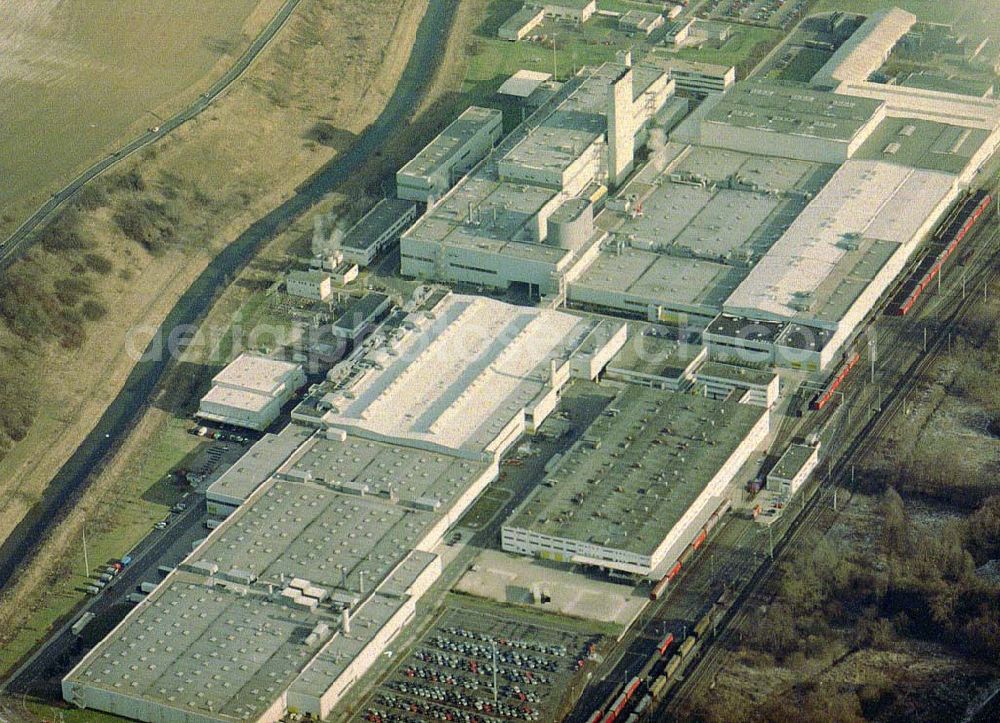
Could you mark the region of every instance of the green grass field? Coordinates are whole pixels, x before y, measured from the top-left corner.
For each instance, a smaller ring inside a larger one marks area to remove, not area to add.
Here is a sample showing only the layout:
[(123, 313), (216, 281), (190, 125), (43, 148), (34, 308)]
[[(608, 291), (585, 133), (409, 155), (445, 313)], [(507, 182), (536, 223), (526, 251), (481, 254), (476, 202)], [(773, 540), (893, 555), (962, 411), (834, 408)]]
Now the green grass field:
[(717, 64), (739, 66), (751, 53), (756, 46), (761, 43), (775, 44), (782, 35), (781, 31), (775, 29), (744, 26), (736, 26), (733, 33), (724, 45), (718, 49), (709, 47), (699, 48), (684, 48), (673, 54), (676, 57), (688, 60)]
[(3, 86), (4, 102), (0, 103), (0, 126), (3, 130), (3, 142), (0, 146), (0, 232), (11, 232), (28, 211), (85, 166), (102, 156), (128, 132), (159, 124), (158, 117), (177, 109), (196, 95), (190, 91), (225, 56), (238, 55), (249, 41), (240, 30), (260, 0), (175, 0), (166, 4), (157, 0), (132, 0), (127, 3), (95, 3), (90, 0), (35, 0), (31, 2), (0, 3), (0, 82)]

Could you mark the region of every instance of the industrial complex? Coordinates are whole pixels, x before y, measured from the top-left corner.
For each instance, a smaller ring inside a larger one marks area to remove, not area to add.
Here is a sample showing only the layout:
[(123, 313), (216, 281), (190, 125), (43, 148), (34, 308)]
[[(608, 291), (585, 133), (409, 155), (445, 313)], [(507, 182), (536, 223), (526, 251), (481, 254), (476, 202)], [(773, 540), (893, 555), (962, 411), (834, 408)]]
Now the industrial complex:
[[(915, 24), (914, 15), (897, 9), (871, 14), (808, 82), (737, 78), (734, 67), (628, 54), (564, 77), (523, 70), (501, 86), (505, 110), (520, 103), (524, 120), (505, 136), (501, 110), (470, 106), (396, 173), (396, 198), (383, 199), (351, 225), (318, 216), (312, 243), (313, 269), (285, 276), (287, 293), (332, 307), (334, 292), (396, 250), (412, 298), (375, 284), (323, 320), (344, 354), (308, 381), (301, 364), (242, 353), (215, 377), (197, 412), (200, 420), (262, 432), (234, 465), (205, 485), (210, 534), (65, 675), (61, 691), (69, 703), (146, 721), (278, 721), (293, 715), (329, 720), (404, 633), (453, 568), (474, 569), (447, 541), (462, 517), (544, 439), (566, 439), (564, 448), (534, 466), (492, 531), (493, 555), (615, 582), (654, 600), (751, 481), (784, 506), (802, 488), (826, 452), (826, 441), (797, 438), (771, 450), (791, 395), (806, 380), (821, 385), (853, 353), (860, 331), (1000, 146), (1000, 103), (991, 99), (874, 82), (871, 78)], [(527, 1), (496, 33), (518, 43), (543, 22), (585, 23), (601, 11), (594, 0)], [(614, 15), (619, 31), (643, 37), (664, 25), (660, 13), (630, 10)], [(539, 719), (513, 707), (510, 715), (475, 720)], [(586, 398), (587, 415), (567, 402), (575, 393)]]

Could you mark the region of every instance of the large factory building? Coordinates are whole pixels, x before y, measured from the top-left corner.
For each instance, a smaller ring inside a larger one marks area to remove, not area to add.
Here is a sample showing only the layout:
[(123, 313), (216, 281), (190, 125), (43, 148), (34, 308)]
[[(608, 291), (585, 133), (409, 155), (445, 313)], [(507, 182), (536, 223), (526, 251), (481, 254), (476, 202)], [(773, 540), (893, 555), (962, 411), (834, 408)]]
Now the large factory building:
[(591, 221), (609, 186), (620, 186), (633, 169), (636, 148), (645, 142), (651, 124), (673, 93), (674, 83), (661, 68), (618, 62), (584, 69), (494, 150), (493, 154), (462, 180), (401, 237), (401, 269), (402, 275), (506, 289), (512, 284), (524, 284), (535, 294), (565, 294), (566, 279), (595, 253), (599, 235)]
[(593, 379), (625, 342), (626, 324), (510, 305), (488, 299), (443, 293), (433, 296), (299, 405), (295, 424), (259, 443), (208, 491), (214, 516), (227, 516), (209, 537), (63, 679), (63, 697), (73, 704), (145, 721), (278, 721), (291, 710), (324, 719), (412, 618), (417, 601), (440, 574), (442, 562), (432, 550), (498, 473), (498, 457), (556, 407), (560, 389), (573, 377)]
[(505, 551), (640, 575), (650, 575), (677, 547), (689, 543), (706, 519), (719, 505), (722, 493), (745, 462), (764, 443), (769, 431), (769, 410), (765, 407), (628, 385), (596, 421), (502, 528), (502, 544)]

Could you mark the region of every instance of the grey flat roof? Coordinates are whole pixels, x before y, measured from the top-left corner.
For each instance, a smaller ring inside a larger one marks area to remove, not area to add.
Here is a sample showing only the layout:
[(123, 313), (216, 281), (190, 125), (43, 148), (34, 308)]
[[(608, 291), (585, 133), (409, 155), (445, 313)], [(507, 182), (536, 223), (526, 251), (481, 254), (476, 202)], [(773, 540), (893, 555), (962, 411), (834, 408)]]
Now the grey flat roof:
[(360, 298), (353, 301), (334, 323), (336, 327), (350, 330), (354, 330), (370, 322), (385, 306), (389, 299), (387, 295), (376, 292), (371, 292)]
[(536, 18), (541, 11), (541, 8), (525, 5), (508, 18), (499, 28), (498, 32), (503, 33), (504, 31), (511, 32), (518, 31), (530, 22)]
[(580, 153), (604, 133), (606, 129), (606, 122), (603, 116), (581, 112), (565, 110), (557, 110), (549, 116), (504, 156), (503, 160), (525, 167), (563, 170), (579, 158)]
[(748, 80), (731, 87), (706, 114), (705, 121), (741, 127), (844, 141), (852, 140), (865, 124), (869, 122), (882, 105), (883, 101), (804, 88), (799, 85), (783, 85), (772, 81)]
[(696, 373), (700, 377), (705, 376), (730, 380), (737, 384), (745, 384), (759, 386), (765, 386), (771, 383), (777, 375), (775, 372), (730, 364), (710, 360), (705, 362)]
[(946, 124), (922, 119), (886, 117), (853, 156), (857, 159), (879, 160), (916, 168), (960, 174), (991, 134), (986, 130)]
[(703, 346), (680, 342), (654, 334), (655, 326), (632, 323), (630, 327), (629, 339), (623, 347), (611, 360), (608, 365), (609, 370), (620, 369), (675, 380), (679, 379), (697, 360), (703, 352)]
[(811, 351), (822, 351), (834, 334), (835, 330), (812, 326), (807, 326), (797, 323), (789, 323), (779, 335), (776, 341), (777, 345), (790, 348)]
[(342, 247), (364, 250), (376, 244), (385, 231), (415, 206), (415, 202), (390, 197), (380, 201), (347, 232), (341, 242)]
[(807, 445), (797, 444), (791, 444), (783, 454), (779, 460), (770, 472), (768, 476), (774, 476), (781, 479), (789, 479), (793, 478), (816, 452), (816, 448)]
[(764, 342), (773, 342), (785, 326), (785, 322), (760, 320), (726, 314), (720, 314), (710, 322), (706, 328), (706, 332), (720, 336), (741, 338), (747, 341)]
[[(767, 410), (757, 407), (629, 385), (610, 406), (618, 410), (616, 416), (602, 415), (587, 429), (583, 441), (573, 447), (504, 526), (525, 529), (540, 534), (583, 541), (645, 555), (654, 551)], [(598, 450), (586, 440), (601, 440)]]
[(208, 500), (216, 500), (229, 503), (242, 502), (291, 456), (293, 452), (303, 444), (315, 433), (313, 429), (294, 424), (289, 424), (277, 434), (267, 434), (258, 441), (217, 480), (207, 488), (206, 495)]
[(594, 289), (605, 292), (617, 292), (639, 298), (649, 303), (678, 304), (717, 310), (745, 276), (745, 271), (715, 262), (681, 256), (674, 256), (626, 247), (620, 254), (606, 248), (571, 286)]
[[(490, 467), (487, 463), (351, 437), (343, 441), (316, 436), (297, 459), (265, 483), (247, 503), (235, 511), (161, 587), (129, 614), (118, 631), (101, 642), (68, 679), (181, 709), (245, 720), (258, 717), (290, 686), (315, 693), (326, 687), (406, 600), (404, 592), (435, 556), (413, 550), (451, 506)], [(297, 577), (331, 597), (311, 611), (283, 594)], [(351, 635), (340, 634), (339, 600), (361, 601), (353, 610)], [(308, 636), (322, 622), (330, 630), (312, 645)], [(329, 640), (329, 645), (315, 662), (309, 662)], [(197, 570), (216, 570), (211, 580)]]
[(478, 134), (485, 126), (498, 120), (502, 115), (501, 111), (495, 109), (476, 106), (470, 106), (440, 134), (427, 145), (410, 161), (401, 168), (398, 173), (411, 176), (424, 177), (432, 175), (444, 164), (450, 161), (455, 152)]
[(648, 61), (669, 72), (676, 73), (700, 74), (721, 79), (730, 72), (735, 72), (735, 67), (731, 65), (714, 64), (673, 57), (654, 56)]

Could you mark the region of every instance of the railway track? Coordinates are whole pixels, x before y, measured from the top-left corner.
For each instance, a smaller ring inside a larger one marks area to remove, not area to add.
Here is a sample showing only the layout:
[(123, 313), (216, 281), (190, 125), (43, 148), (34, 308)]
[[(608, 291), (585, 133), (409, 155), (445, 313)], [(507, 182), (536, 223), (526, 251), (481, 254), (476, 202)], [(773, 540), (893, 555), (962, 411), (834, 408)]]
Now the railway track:
[[(850, 465), (872, 450), (917, 383), (936, 360), (941, 349), (948, 345), (954, 328), (974, 301), (978, 301), (978, 294), (959, 293), (952, 279), (952, 294), (934, 296), (919, 309), (917, 317), (909, 323), (898, 323), (889, 328), (894, 334), (887, 339), (890, 352), (881, 364), (883, 368), (900, 369), (895, 383), (884, 396), (876, 389), (877, 412), (867, 419), (820, 481), (800, 513), (791, 522), (775, 546), (773, 557), (765, 560), (715, 625), (716, 636), (706, 638), (695, 655), (686, 662), (685, 676), (664, 698), (666, 717), (676, 717), (678, 712), (697, 690), (715, 677), (726, 661), (726, 648), (720, 644), (741, 628), (754, 609), (745, 603), (761, 595), (777, 566), (806, 534), (812, 531), (828, 529), (838, 518), (844, 506), (848, 505), (854, 493), (852, 486), (844, 486), (843, 504), (835, 510), (831, 504), (835, 486), (842, 480), (850, 477)], [(999, 255), (996, 242), (1000, 232), (995, 226), (982, 229), (977, 235), (990, 234), (971, 256), (980, 261), (972, 279), (963, 278), (963, 289), (971, 281), (974, 288), (986, 288), (997, 281)], [(912, 340), (908, 334), (917, 319), (926, 322), (928, 316), (944, 316), (932, 339), (928, 337), (926, 350), (911, 348)], [(883, 304), (874, 313), (881, 314)]]

